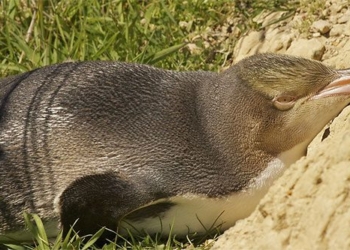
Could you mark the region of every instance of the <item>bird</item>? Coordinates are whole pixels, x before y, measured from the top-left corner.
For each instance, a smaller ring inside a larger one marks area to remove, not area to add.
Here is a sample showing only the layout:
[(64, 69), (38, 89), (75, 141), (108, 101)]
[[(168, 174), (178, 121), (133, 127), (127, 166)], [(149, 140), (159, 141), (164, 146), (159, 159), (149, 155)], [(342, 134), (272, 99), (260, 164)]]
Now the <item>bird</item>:
[(92, 235), (103, 227), (108, 228), (102, 237), (109, 238), (115, 233), (124, 235), (130, 232), (134, 233), (187, 235), (193, 233), (204, 233), (210, 228), (217, 228), (223, 231), (251, 213), (272, 184), (293, 163), (306, 154), (307, 147), (316, 135), (350, 103), (350, 69), (334, 69), (316, 61), (294, 56), (277, 54), (258, 54), (245, 58), (221, 73), (201, 71), (177, 72), (134, 63), (102, 61), (69, 62), (44, 67), (0, 80), (0, 242), (26, 241), (32, 239), (24, 231), (23, 212), (36, 213), (43, 221), (49, 237), (54, 237), (62, 229), (65, 236), (72, 227), (80, 235)]

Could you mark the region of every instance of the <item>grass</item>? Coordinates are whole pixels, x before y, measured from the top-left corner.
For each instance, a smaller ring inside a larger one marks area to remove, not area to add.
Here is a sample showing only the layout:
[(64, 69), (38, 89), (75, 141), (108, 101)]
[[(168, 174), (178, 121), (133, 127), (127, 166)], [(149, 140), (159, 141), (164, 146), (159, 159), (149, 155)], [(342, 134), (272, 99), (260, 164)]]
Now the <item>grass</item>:
[(302, 33), (307, 35), (306, 36), (310, 35), (310, 27), (312, 26), (313, 22), (317, 20), (324, 19), (324, 15), (322, 10), (325, 10), (326, 6), (326, 0), (316, 0), (314, 1), (300, 0), (300, 10), (306, 14), (307, 14), (307, 18), (302, 19), (300, 23), (299, 23), (296, 28)]
[[(279, 10), (294, 11), (296, 7), (293, 1), (281, 0), (234, 0), (154, 0), (150, 1), (138, 0), (26, 0), (5, 0), (0, 2), (0, 76), (5, 76), (30, 70), (38, 67), (70, 60), (115, 60), (145, 63), (164, 68), (180, 70), (219, 70), (227, 61), (229, 64), (232, 48), (239, 37), (229, 33), (233, 26), (239, 30), (238, 34), (244, 34), (248, 29), (259, 28), (252, 19), (263, 10)], [(227, 23), (231, 19), (235, 23)]]
[[(36, 68), (69, 60), (114, 60), (145, 63), (172, 70), (208, 70), (217, 71), (224, 65), (230, 64), (233, 48), (240, 36), (252, 29), (261, 28), (252, 20), (262, 11), (274, 11), (281, 10), (293, 13), (299, 5), (296, 1), (277, 0), (169, 0), (24, 0), (1, 0), (0, 8), (0, 77), (23, 72)], [(76, 249), (93, 247), (93, 240), (97, 238), (100, 232), (84, 245), (81, 238), (73, 233), (64, 240), (60, 234), (54, 242), (49, 242), (40, 220), (36, 215), (26, 215), (27, 228), (32, 232), (35, 245), (31, 249)], [(180, 242), (170, 235), (165, 244), (156, 239), (147, 236), (141, 239), (133, 237), (131, 241), (125, 241), (124, 245), (109, 244), (102, 249), (196, 249), (190, 241)], [(10, 245), (14, 249), (25, 249), (24, 245)], [(210, 244), (202, 244), (197, 249), (209, 249)]]
[[(201, 35), (206, 28), (222, 24), (227, 16), (231, 14), (233, 10), (234, 2), (222, 0), (215, 1), (199, 0), (195, 1), (163, 0), (147, 1), (125, 0), (67, 0), (63, 1), (53, 0), (40, 0), (36, 1), (22, 0), (9, 0), (0, 2), (0, 75), (4, 76), (25, 71), (42, 66), (70, 60), (116, 60), (145, 63), (167, 68), (185, 70), (190, 69), (217, 69), (225, 55), (215, 52), (215, 47), (205, 49)], [(200, 53), (193, 53), (186, 44), (192, 44), (200, 49)], [(210, 63), (205, 63), (212, 54), (216, 54)]]
[[(201, 238), (196, 238), (194, 235), (192, 240), (188, 235), (186, 242), (177, 240), (175, 235), (169, 234), (166, 240), (158, 235), (152, 237), (148, 235), (144, 236), (131, 235), (127, 239), (120, 236), (118, 236), (115, 242), (110, 242), (99, 248), (94, 245), (106, 228), (102, 228), (87, 240), (86, 237), (81, 237), (71, 229), (65, 237), (62, 236), (62, 232), (53, 240), (48, 238), (43, 224), (38, 215), (25, 213), (24, 216), (25, 224), (27, 229), (31, 234), (34, 242), (30, 244), (21, 243), (23, 244), (6, 244), (5, 246), (10, 249), (19, 250), (46, 250), (75, 249), (80, 249), (84, 250), (89, 249), (95, 249), (112, 250), (116, 249), (125, 250), (129, 249), (133, 250), (150, 249), (168, 250), (175, 249), (188, 249), (209, 250), (214, 242), (213, 240), (205, 241)], [(200, 239), (202, 243), (199, 247), (195, 247), (194, 242)], [(216, 228), (208, 229), (208, 233), (216, 233)]]

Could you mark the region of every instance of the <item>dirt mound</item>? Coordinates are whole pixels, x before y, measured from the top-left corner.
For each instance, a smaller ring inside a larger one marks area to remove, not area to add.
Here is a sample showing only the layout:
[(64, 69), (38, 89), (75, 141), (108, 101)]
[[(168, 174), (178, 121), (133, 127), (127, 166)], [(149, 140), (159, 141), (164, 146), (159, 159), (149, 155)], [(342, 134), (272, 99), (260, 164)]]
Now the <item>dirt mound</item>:
[[(290, 167), (279, 180), (277, 180), (251, 216), (238, 222), (235, 226), (225, 232), (214, 245), (213, 249), (269, 249), (350, 249), (350, 113), (350, 107), (347, 107), (335, 120), (316, 137), (309, 147), (308, 154)], [(263, 14), (259, 17), (259, 21), (266, 26), (265, 30), (251, 32), (238, 42), (234, 50), (235, 62), (251, 54), (267, 52), (290, 54), (323, 61), (325, 64), (338, 68), (350, 68), (350, 9), (348, 1), (326, 1), (321, 19), (315, 20), (307, 30), (302, 31), (301, 27), (304, 20), (308, 17), (301, 11), (294, 16), (278, 22), (284, 14), (283, 12)]]
[(270, 250), (277, 249), (350, 249), (350, 139), (350, 107), (347, 107), (333, 122), (327, 131), (330, 131), (328, 137), (321, 142), (322, 136), (318, 136), (311, 145), (308, 155), (289, 168), (280, 179), (276, 181), (252, 215), (246, 219), (240, 221), (223, 235), (212, 249), (266, 249)]

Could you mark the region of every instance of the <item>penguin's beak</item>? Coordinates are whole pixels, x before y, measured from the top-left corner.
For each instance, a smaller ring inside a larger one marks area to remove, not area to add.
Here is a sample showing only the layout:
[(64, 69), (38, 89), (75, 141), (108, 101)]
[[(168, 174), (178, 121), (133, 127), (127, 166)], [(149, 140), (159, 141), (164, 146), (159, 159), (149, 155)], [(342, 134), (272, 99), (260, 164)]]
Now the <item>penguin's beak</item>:
[(310, 98), (311, 99), (319, 99), (332, 96), (336, 96), (345, 95), (350, 97), (350, 69), (346, 70), (342, 70), (338, 71), (340, 73), (340, 77), (336, 79), (327, 85), (320, 91)]

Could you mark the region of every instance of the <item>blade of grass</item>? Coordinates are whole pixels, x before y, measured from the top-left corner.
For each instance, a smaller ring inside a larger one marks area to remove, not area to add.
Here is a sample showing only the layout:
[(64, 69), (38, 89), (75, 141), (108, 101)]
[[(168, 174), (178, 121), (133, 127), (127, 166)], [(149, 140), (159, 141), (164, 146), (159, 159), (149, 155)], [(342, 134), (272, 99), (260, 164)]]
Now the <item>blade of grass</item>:
[(49, 243), (44, 226), (40, 218), (35, 214), (29, 214), (25, 212), (24, 214), (24, 218), (26, 226), (32, 235), (41, 250), (50, 250)]
[(178, 51), (185, 46), (186, 46), (187, 43), (181, 43), (183, 44), (178, 44), (162, 50), (158, 52), (157, 52), (149, 57), (144, 61), (147, 63), (154, 64), (159, 61), (163, 59), (171, 54), (176, 52)]
[(83, 247), (82, 250), (86, 250), (95, 244), (96, 242), (101, 236), (105, 230), (105, 228), (101, 228), (98, 232), (95, 233)]
[[(27, 250), (29, 249), (23, 246), (11, 244), (5, 244), (3, 245), (9, 248), (9, 249), (16, 250)], [(1, 248), (1, 244), (0, 246)]]

